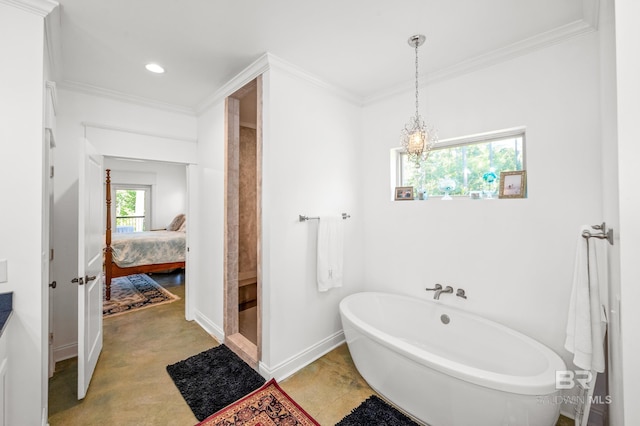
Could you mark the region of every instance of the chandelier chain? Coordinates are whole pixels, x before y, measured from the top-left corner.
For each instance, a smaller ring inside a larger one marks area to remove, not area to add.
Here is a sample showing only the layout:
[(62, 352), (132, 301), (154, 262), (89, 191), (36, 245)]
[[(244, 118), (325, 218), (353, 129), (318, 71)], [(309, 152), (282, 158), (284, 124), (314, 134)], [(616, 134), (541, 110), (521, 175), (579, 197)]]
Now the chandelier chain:
[(419, 117), (419, 82), (418, 61), (418, 44), (419, 46), (418, 40), (416, 40), (415, 45), (415, 65), (416, 69), (415, 76), (415, 97), (416, 113), (416, 117)]

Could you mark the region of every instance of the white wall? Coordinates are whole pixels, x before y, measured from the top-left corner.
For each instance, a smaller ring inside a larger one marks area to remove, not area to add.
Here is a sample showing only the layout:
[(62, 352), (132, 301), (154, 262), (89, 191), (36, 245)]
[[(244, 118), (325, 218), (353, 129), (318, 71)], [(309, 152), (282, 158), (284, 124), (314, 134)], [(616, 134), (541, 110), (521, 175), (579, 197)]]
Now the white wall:
[(192, 270), (191, 290), (194, 302), (194, 318), (202, 327), (221, 341), (224, 335), (223, 312), (223, 302), (224, 212), (224, 101), (216, 103), (198, 116), (198, 156), (199, 162), (192, 174), (195, 178), (195, 183), (190, 200), (193, 218), (189, 222), (189, 226), (194, 225), (197, 231), (190, 243), (191, 250), (190, 255), (201, 259), (198, 269)]
[(186, 169), (184, 165), (147, 161), (132, 161), (110, 158), (105, 158), (105, 169), (111, 169), (111, 184), (128, 184), (147, 185), (152, 187), (151, 202), (151, 229), (158, 229), (165, 228), (177, 214), (186, 213), (186, 198), (187, 194), (186, 181)]
[(622, 321), (622, 359), (624, 366), (624, 424), (628, 426), (640, 424), (639, 392), (635, 382), (640, 376), (640, 367), (638, 363), (640, 356), (640, 341), (637, 337), (640, 314), (637, 303), (640, 298), (640, 264), (637, 257), (640, 252), (640, 228), (637, 221), (640, 216), (640, 202), (638, 198), (638, 189), (637, 162), (640, 157), (640, 131), (638, 127), (638, 118), (640, 114), (640, 58), (638, 54), (638, 40), (640, 40), (640, 30), (635, 19), (640, 15), (640, 3), (635, 0), (617, 0), (615, 4), (617, 72), (618, 154), (619, 174), (620, 248), (621, 280), (621, 302), (620, 313)]
[(7, 325), (8, 353), (7, 376), (7, 424), (39, 425), (46, 420), (46, 389), (42, 386), (47, 374), (42, 361), (42, 354), (46, 352), (46, 335), (43, 326), (47, 320), (46, 296), (43, 289), (43, 279), (48, 275), (48, 257), (43, 242), (43, 174), (44, 22), (43, 15), (21, 9), (18, 2), (15, 6), (0, 3), (0, 48), (4, 66), (0, 67), (0, 115), (2, 122), (0, 129), (0, 192), (3, 196), (0, 211), (0, 259), (6, 259), (8, 264), (8, 281), (0, 284), (0, 292), (13, 292), (13, 314)]
[[(195, 161), (195, 155), (176, 160), (178, 156), (195, 147), (197, 138), (197, 118), (193, 116), (161, 110), (58, 88), (59, 112), (57, 116), (57, 146), (55, 150), (56, 173), (54, 187), (54, 240), (55, 256), (53, 274), (58, 286), (53, 293), (53, 309), (54, 357), (57, 361), (77, 355), (77, 287), (69, 282), (77, 275), (78, 203), (78, 148), (85, 135), (85, 123), (92, 123), (91, 131), (102, 139), (97, 147), (111, 156), (126, 158), (144, 158), (148, 152), (148, 159), (170, 162), (179, 161)], [(127, 144), (123, 145), (118, 142), (126, 138)], [(187, 149), (181, 150), (182, 145)]]
[[(363, 289), (363, 216), (361, 206), (361, 108), (335, 94), (331, 90), (318, 86), (305, 76), (273, 65), (276, 58), (270, 57), (272, 68), (263, 75), (263, 203), (262, 207), (263, 339), (261, 369), (264, 374), (283, 378), (343, 340), (337, 304), (344, 296)], [(220, 100), (199, 117), (199, 166), (200, 186), (198, 200), (200, 243), (197, 247), (199, 255), (210, 262), (199, 271), (200, 279), (206, 276), (208, 285), (194, 289), (198, 306), (197, 318), (208, 329), (222, 333), (223, 260), (224, 192), (224, 100)], [(345, 276), (343, 288), (320, 293), (315, 289), (315, 253), (317, 222), (299, 223), (298, 214), (316, 215), (331, 214), (339, 215), (343, 211), (352, 215), (345, 223)]]
[[(361, 108), (300, 76), (276, 66), (271, 69), (265, 79), (268, 90), (264, 103), (268, 113), (264, 131), (263, 172), (263, 248), (264, 258), (263, 293), (270, 302), (265, 308), (263, 319), (263, 337), (268, 346), (263, 348), (262, 364), (279, 378), (287, 374), (302, 360), (304, 351), (318, 354), (343, 340), (337, 304), (347, 295), (364, 289), (363, 274), (363, 223), (361, 169), (362, 165)], [(298, 222), (298, 215), (338, 215), (343, 212), (350, 214), (351, 218), (343, 222), (345, 234), (344, 283), (342, 288), (323, 293), (317, 292), (315, 264), (318, 221)]]
[(468, 300), (444, 294), (440, 303), (460, 306), (518, 330), (546, 344), (562, 356), (570, 367), (570, 357), (563, 347), (578, 230), (581, 224), (599, 224), (602, 220), (602, 185), (599, 106), (598, 34), (592, 33), (472, 73), (422, 88), (422, 114), (438, 128), (441, 139), (526, 125), (528, 199), (484, 200), (456, 199), (448, 202), (433, 198), (426, 201), (396, 202), (390, 200), (389, 149), (399, 145), (399, 132), (412, 110), (413, 93), (409, 92), (366, 107), (363, 157), (365, 184), (363, 188), (365, 216), (365, 278), (369, 288), (407, 294), (419, 298), (432, 298), (424, 289), (438, 283), (466, 289)]

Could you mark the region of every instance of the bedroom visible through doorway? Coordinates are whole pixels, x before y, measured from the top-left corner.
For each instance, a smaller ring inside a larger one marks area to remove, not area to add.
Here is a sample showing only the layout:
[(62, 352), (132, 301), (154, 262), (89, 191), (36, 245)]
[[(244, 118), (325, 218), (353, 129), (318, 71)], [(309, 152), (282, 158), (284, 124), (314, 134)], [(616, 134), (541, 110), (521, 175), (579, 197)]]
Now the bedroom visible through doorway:
[[(110, 300), (110, 286), (112, 279), (130, 275), (155, 273), (185, 269), (188, 250), (187, 239), (188, 205), (187, 165), (183, 164), (154, 161), (133, 160), (105, 157), (106, 180), (106, 192), (111, 196), (104, 201), (109, 206), (105, 223), (105, 300)], [(189, 317), (185, 310), (185, 318)]]

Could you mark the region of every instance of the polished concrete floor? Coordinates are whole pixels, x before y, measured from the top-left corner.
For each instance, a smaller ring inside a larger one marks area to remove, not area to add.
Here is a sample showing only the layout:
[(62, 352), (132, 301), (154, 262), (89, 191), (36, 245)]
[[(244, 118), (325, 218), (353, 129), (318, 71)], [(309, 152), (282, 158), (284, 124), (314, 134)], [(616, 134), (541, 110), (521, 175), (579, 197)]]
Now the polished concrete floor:
[[(182, 274), (157, 274), (152, 277), (170, 291), (180, 296), (180, 301), (104, 319), (104, 347), (86, 397), (81, 401), (77, 401), (77, 362), (75, 358), (57, 363), (56, 372), (49, 382), (49, 425), (195, 425), (197, 420), (166, 372), (166, 366), (218, 345), (218, 342), (201, 329), (196, 323), (184, 321), (184, 287)], [(280, 383), (281, 387), (299, 404), (322, 425), (334, 425), (374, 392), (356, 371), (346, 346), (342, 345)], [(557, 426), (568, 426), (574, 423), (569, 419), (561, 418)]]

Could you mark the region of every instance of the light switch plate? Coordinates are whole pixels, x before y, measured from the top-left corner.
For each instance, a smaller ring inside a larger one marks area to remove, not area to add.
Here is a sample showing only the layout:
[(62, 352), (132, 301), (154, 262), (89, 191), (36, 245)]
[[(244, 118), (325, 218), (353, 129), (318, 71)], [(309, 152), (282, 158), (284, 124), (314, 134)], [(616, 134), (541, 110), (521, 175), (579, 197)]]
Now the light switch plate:
[(7, 271), (8, 269), (7, 262), (8, 264), (7, 259), (0, 259), (0, 283), (3, 283), (8, 281), (8, 275)]

